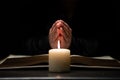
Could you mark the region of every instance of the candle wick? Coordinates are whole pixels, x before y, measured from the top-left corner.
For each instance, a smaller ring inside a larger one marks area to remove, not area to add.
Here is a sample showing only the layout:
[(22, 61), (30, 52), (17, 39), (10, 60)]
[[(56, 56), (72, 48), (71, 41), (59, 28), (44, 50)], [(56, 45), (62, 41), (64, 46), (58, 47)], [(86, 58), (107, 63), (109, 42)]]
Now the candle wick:
[(58, 49), (60, 49), (60, 40), (58, 40)]

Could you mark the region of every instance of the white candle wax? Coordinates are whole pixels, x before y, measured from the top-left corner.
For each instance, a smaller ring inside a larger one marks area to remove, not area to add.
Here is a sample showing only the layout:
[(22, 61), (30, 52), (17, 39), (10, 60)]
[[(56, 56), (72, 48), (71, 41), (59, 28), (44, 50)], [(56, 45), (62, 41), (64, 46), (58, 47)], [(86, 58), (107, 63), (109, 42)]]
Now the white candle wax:
[(70, 50), (68, 49), (53, 49), (49, 50), (49, 71), (52, 72), (66, 72), (70, 71)]

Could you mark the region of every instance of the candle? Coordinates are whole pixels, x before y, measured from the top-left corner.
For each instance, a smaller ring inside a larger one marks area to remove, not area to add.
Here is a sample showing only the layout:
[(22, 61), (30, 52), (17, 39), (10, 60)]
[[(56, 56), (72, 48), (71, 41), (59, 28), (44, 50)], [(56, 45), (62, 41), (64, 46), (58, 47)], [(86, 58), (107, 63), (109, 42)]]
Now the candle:
[(60, 46), (60, 42), (58, 39), (58, 49), (50, 49), (49, 52), (49, 71), (52, 72), (66, 72), (70, 71), (70, 50), (68, 49), (61, 49)]

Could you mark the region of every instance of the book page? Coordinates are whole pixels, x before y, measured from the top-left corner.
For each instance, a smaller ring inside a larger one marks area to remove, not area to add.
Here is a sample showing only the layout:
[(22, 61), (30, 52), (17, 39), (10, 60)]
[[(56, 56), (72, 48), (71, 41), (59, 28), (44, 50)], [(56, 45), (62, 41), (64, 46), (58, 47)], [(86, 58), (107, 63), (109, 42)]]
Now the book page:
[[(1, 62), (0, 67), (13, 67), (28, 66), (41, 65), (45, 63), (48, 65), (48, 59), (49, 61), (48, 56), (48, 54), (44, 54), (40, 55), (29, 56), (23, 55), (11, 55), (7, 57), (7, 58), (2, 61)], [(92, 66), (107, 66), (111, 67), (109, 66), (114, 67), (112, 66), (116, 67), (120, 67), (120, 63), (112, 58), (108, 56), (98, 57), (88, 57), (77, 55), (71, 55), (71, 65), (77, 65)]]

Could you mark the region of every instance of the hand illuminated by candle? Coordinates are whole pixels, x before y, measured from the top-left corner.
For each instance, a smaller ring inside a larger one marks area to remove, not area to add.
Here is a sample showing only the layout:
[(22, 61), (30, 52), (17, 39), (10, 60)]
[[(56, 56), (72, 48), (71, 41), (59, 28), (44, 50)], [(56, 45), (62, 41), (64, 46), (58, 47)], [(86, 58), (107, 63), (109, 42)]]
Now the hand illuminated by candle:
[(63, 48), (69, 48), (69, 47), (71, 43), (72, 34), (72, 30), (67, 23), (62, 20), (57, 20), (52, 26), (49, 31), (49, 41), (51, 48), (57, 48), (58, 40), (60, 41), (60, 47)]

